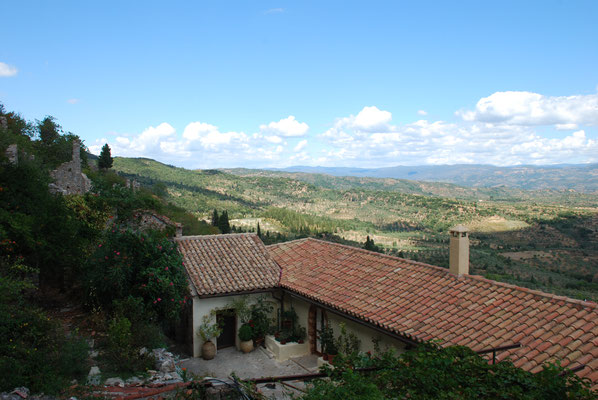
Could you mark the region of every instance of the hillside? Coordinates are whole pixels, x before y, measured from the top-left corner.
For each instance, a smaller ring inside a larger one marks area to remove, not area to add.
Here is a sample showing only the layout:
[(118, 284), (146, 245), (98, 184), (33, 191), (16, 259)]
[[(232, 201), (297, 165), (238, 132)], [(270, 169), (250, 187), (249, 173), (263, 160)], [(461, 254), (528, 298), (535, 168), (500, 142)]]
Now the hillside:
[(136, 179), (145, 185), (163, 187), (168, 200), (204, 219), (208, 219), (213, 209), (228, 210), (234, 225), (243, 229), (255, 229), (258, 222), (269, 236), (264, 240), (282, 240), (308, 235), (323, 235), (359, 245), (369, 236), (387, 252), (443, 266), (448, 266), (448, 228), (458, 223), (467, 224), (472, 230), (472, 267), (474, 272), (495, 279), (575, 297), (598, 299), (598, 212), (596, 196), (552, 191), (526, 191), (511, 189), (464, 188), (452, 185), (368, 178), (338, 178), (315, 174), (293, 174), (260, 171), (232, 170), (235, 174), (217, 170), (188, 170), (165, 165), (149, 159), (115, 158), (114, 168), (127, 177)]
[(471, 187), (508, 187), (529, 190), (543, 190), (547, 189), (560, 190), (572, 190), (587, 193), (598, 193), (598, 164), (578, 165), (526, 166), (499, 167), (488, 165), (462, 165), (420, 166), (400, 166), (381, 168), (359, 168), (315, 167), (296, 166), (280, 169), (280, 171), (326, 174), (334, 176), (346, 176), (384, 178), (405, 179), (434, 182), (444, 182)]

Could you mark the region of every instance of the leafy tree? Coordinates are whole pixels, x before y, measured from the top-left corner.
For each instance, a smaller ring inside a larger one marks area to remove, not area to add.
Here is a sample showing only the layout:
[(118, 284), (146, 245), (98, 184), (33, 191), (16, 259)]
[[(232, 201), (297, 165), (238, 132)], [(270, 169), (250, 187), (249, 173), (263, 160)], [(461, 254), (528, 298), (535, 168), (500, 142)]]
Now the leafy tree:
[(61, 134), (62, 128), (59, 124), (55, 122), (55, 118), (51, 116), (47, 116), (41, 121), (37, 121), (37, 126), (36, 126), (40, 140), (44, 145), (48, 146), (55, 143), (55, 142)]
[(130, 296), (141, 299), (146, 310), (156, 315), (159, 320), (176, 321), (181, 311), (188, 300), (188, 287), (181, 256), (174, 243), (161, 236), (120, 230), (114, 225), (87, 262), (85, 284), (89, 307), (97, 306), (111, 311), (115, 300), (121, 300)]
[(113, 164), (113, 159), (111, 156), (111, 150), (108, 144), (106, 142), (102, 148), (99, 156), (98, 163), (98, 167), (101, 169), (105, 170), (111, 168)]

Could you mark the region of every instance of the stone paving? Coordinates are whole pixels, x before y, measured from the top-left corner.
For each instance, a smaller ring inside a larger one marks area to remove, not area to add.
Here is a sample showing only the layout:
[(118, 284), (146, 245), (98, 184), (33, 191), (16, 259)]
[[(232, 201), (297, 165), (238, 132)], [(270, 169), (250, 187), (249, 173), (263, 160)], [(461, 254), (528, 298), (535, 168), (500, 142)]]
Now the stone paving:
[[(207, 376), (220, 379), (226, 379), (234, 372), (237, 377), (244, 379), (313, 373), (318, 372), (316, 356), (310, 355), (291, 359), (281, 362), (276, 361), (268, 350), (260, 347), (249, 353), (245, 354), (234, 348), (219, 349), (214, 359), (207, 361), (200, 358), (189, 358), (180, 362), (180, 367), (186, 368), (188, 374), (193, 374), (198, 378)], [(289, 398), (289, 393), (302, 394), (287, 385), (277, 383), (273, 385), (262, 384), (258, 386), (262, 393), (270, 398), (281, 399)], [(299, 381), (289, 381), (288, 384), (301, 389), (305, 388), (304, 383)]]

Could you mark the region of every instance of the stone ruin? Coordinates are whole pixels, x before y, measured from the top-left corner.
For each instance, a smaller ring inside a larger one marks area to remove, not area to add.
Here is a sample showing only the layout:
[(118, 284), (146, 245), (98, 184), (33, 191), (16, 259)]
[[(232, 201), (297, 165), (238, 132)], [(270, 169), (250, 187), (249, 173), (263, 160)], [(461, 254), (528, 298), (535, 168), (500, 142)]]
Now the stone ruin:
[(11, 164), (16, 165), (18, 164), (18, 148), (17, 144), (12, 144), (7, 147), (5, 154), (8, 160)]
[(169, 229), (174, 229), (174, 233), (175, 237), (180, 237), (182, 234), (183, 224), (174, 222), (164, 215), (159, 215), (150, 210), (138, 210), (133, 213), (131, 221), (129, 225), (132, 229), (145, 232), (145, 231), (152, 230), (163, 231)]
[(64, 195), (75, 194), (83, 194), (87, 192), (91, 189), (91, 181), (82, 171), (81, 167), (80, 150), (81, 141), (75, 140), (73, 143), (73, 147), (72, 160), (62, 164), (56, 169), (50, 172), (50, 176), (54, 179), (54, 183), (49, 185), (49, 189), (51, 193), (60, 193)]

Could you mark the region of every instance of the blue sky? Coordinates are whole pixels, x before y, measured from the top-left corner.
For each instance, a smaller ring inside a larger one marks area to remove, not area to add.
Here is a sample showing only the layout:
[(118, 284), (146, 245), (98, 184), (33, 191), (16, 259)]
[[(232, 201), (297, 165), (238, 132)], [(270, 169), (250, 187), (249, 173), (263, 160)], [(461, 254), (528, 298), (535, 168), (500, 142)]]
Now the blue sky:
[(4, 39), (0, 52), (0, 102), (31, 120), (53, 115), (66, 130), (80, 135), (94, 153), (107, 141), (117, 156), (144, 156), (188, 168), (240, 167), (271, 167), (309, 165), (375, 167), (397, 165), (488, 163), (500, 165), (598, 162), (598, 1), (403, 2), (297, 1), (182, 2), (34, 1), (3, 1), (0, 34)]

